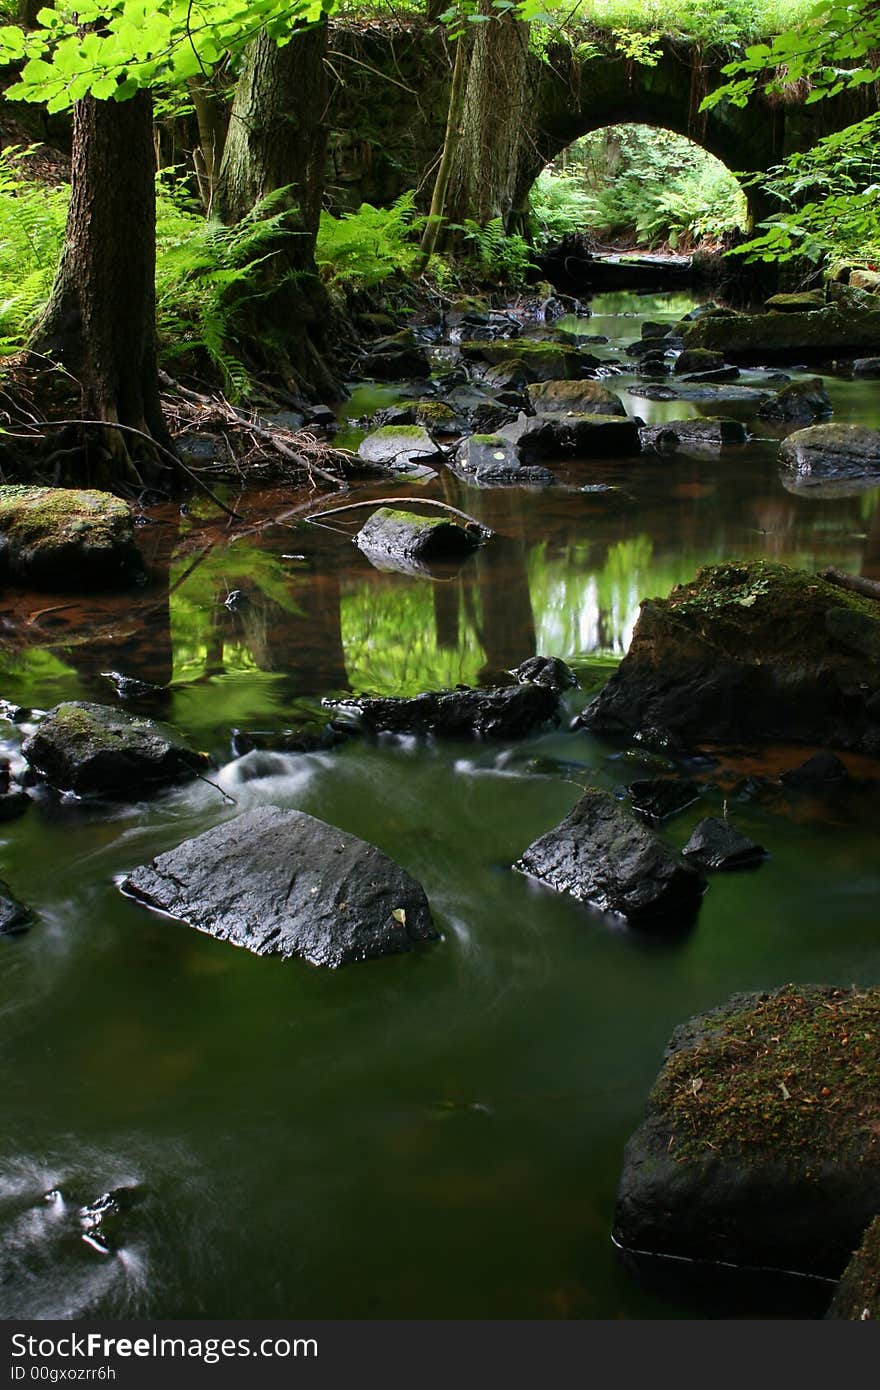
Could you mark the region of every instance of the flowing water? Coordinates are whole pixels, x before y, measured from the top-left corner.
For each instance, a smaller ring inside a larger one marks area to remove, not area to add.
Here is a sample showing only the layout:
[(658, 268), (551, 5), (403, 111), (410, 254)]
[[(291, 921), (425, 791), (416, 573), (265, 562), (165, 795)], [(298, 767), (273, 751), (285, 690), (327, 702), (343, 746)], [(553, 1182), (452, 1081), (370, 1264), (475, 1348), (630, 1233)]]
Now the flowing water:
[[(0, 1005), (4, 1099), (0, 1164), (0, 1315), (54, 1317), (86, 1315), (396, 1317), (675, 1317), (694, 1310), (688, 1296), (640, 1286), (620, 1265), (609, 1237), (623, 1142), (637, 1123), (669, 1033), (679, 1021), (740, 991), (799, 981), (878, 983), (878, 861), (870, 800), (736, 805), (736, 821), (772, 852), (758, 871), (715, 877), (690, 934), (652, 940), (531, 884), (508, 867), (523, 848), (565, 814), (588, 782), (612, 789), (633, 777), (634, 753), (561, 728), (512, 746), (350, 742), (322, 752), (284, 755), (267, 771), (231, 755), (231, 730), (278, 730), (313, 712), (321, 695), (353, 689), (395, 693), (490, 680), (537, 651), (573, 661), (588, 692), (605, 679), (628, 645), (641, 597), (660, 594), (723, 556), (759, 557), (880, 575), (878, 493), (818, 499), (786, 492), (774, 463), (779, 431), (758, 428), (764, 438), (715, 456), (568, 465), (557, 489), (474, 489), (446, 476), (424, 488), (485, 520), (500, 538), (453, 574), (424, 578), (374, 570), (344, 532), (282, 521), (231, 540), (207, 505), (161, 513), (140, 533), (157, 579), (135, 598), (72, 601), (60, 595), (5, 595), (0, 640), (0, 697), (42, 710), (67, 697), (114, 701), (109, 669), (170, 687), (155, 709), (215, 756), (219, 789), (201, 782), (131, 806), (91, 806), (42, 796), (23, 819), (0, 826), (0, 873), (39, 916), (30, 933), (0, 942)], [(244, 808), (265, 803), (299, 807), (375, 842), (423, 881), (444, 939), (423, 951), (331, 972), (249, 955), (128, 902), (115, 886), (123, 872)], [(725, 755), (703, 802), (664, 831), (676, 846), (744, 773), (800, 763), (802, 748)], [(692, 299), (597, 298), (588, 330), (627, 343), (646, 317), (676, 319)], [(838, 418), (880, 425), (877, 386), (828, 378)], [(107, 1190), (127, 1188), (129, 1207), (104, 1225), (87, 1209)], [(256, 521), (303, 499), (273, 493), (246, 499)], [(631, 401), (633, 411), (655, 420), (708, 408)], [(18, 731), (6, 720), (0, 738), (15, 759)], [(363, 387), (348, 409), (356, 414), (378, 390)], [(237, 588), (250, 600), (234, 613), (223, 602)]]

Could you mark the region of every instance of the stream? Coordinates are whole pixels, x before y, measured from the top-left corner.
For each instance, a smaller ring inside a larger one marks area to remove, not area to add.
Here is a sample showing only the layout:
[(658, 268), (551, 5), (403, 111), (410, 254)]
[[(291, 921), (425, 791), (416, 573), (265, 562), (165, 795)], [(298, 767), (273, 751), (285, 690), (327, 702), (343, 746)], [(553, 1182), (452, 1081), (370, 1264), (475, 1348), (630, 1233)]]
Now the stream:
[[(270, 732), (320, 715), (320, 697), (349, 690), (393, 694), (492, 681), (535, 652), (565, 658), (583, 683), (567, 700), (573, 716), (626, 652), (642, 597), (665, 594), (707, 562), (762, 556), (811, 570), (830, 565), (880, 578), (879, 491), (820, 499), (785, 490), (774, 459), (783, 428), (754, 422), (753, 407), (731, 402), (722, 412), (751, 421), (758, 438), (714, 455), (565, 464), (554, 488), (475, 488), (446, 473), (421, 487), (490, 525), (499, 538), (454, 572), (430, 579), (377, 571), (350, 541), (356, 527), (277, 523), (234, 537), (207, 500), (157, 510), (139, 535), (156, 579), (132, 597), (5, 593), (0, 628), (0, 698), (42, 711), (65, 699), (116, 700), (107, 670), (168, 686), (168, 697), (143, 709), (170, 721), (215, 758), (214, 786), (200, 781), (133, 805), (97, 806), (41, 795), (23, 818), (0, 826), (0, 873), (39, 918), (28, 934), (0, 941), (0, 1007), (4, 1101), (0, 1148), (0, 1317), (671, 1318), (706, 1311), (696, 1294), (632, 1278), (609, 1236), (623, 1144), (638, 1122), (672, 1028), (735, 993), (795, 982), (878, 984), (876, 831), (859, 798), (736, 802), (735, 784), (751, 773), (773, 774), (804, 761), (805, 748), (726, 749), (702, 800), (661, 830), (675, 847), (728, 797), (739, 827), (771, 851), (757, 871), (714, 876), (694, 930), (674, 938), (635, 932), (531, 883), (508, 868), (528, 843), (563, 818), (588, 783), (614, 790), (652, 760), (565, 726), (510, 746), (350, 740), (316, 752), (232, 757), (232, 731)], [(139, 907), (116, 888), (124, 872), (240, 810), (267, 803), (300, 808), (376, 843), (424, 883), (443, 940), (423, 950), (330, 972), (250, 955)], [(676, 322), (695, 296), (597, 296), (586, 332), (608, 335), (612, 361), (648, 318)], [(880, 426), (877, 383), (824, 375), (838, 420)], [(400, 397), (395, 387), (361, 385), (348, 403), (339, 443), (357, 444), (356, 418)], [(712, 407), (631, 399), (626, 373), (607, 381), (646, 422), (710, 412)], [(726, 1310), (784, 1314), (792, 1292), (749, 1289), (748, 1280)], [(270, 520), (304, 498), (290, 491), (246, 495), (250, 515)], [(104, 1228), (87, 1209), (116, 1188), (122, 1209)], [(352, 498), (411, 493), (414, 483), (359, 485)], [(19, 728), (0, 718), (0, 752), (17, 759)], [(233, 611), (224, 602), (237, 589), (247, 600)]]

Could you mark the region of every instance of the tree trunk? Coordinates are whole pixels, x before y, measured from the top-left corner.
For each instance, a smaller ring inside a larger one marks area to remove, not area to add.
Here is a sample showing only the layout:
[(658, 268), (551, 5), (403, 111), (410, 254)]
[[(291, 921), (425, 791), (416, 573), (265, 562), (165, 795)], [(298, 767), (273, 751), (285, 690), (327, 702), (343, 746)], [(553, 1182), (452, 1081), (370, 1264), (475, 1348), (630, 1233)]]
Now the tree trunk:
[(529, 96), (528, 24), (517, 21), (509, 11), (498, 17), (489, 0), (480, 0), (480, 14), (493, 17), (475, 28), (461, 120), (461, 133), (450, 177), (447, 204), (447, 221), (459, 224), (470, 218), (482, 226), (499, 216), (508, 232), (514, 205), (525, 114)]
[(88, 449), (82, 481), (106, 487), (162, 481), (168, 467), (161, 462), (155, 444), (171, 448), (159, 399), (155, 313), (155, 209), (152, 98), (144, 91), (125, 102), (99, 101), (89, 95), (75, 104), (71, 195), (63, 253), (48, 307), (31, 340), (31, 349), (54, 358), (80, 382), (82, 418), (127, 427), (99, 431), (99, 446)]
[(283, 48), (262, 33), (248, 47), (236, 88), (221, 167), (214, 191), (214, 208), (226, 224), (241, 222), (261, 199), (280, 188), (288, 188), (286, 225), (272, 256), (263, 269), (264, 281), (250, 324), (243, 325), (251, 350), (267, 369), (280, 371), (290, 386), (312, 397), (340, 395), (340, 386), (324, 359), (331, 311), (328, 295), (319, 278), (314, 258), (326, 167), (328, 82), (325, 61), (328, 28), (325, 22), (296, 33)]
[(434, 185), (429, 213), (421, 240), (422, 270), (426, 265), (436, 249), (444, 223), (444, 214), (450, 177), (461, 136), (461, 127), (468, 67), (468, 48), (467, 36), (463, 35), (456, 40), (452, 81), (443, 148)]
[(194, 152), (194, 162), (202, 199), (208, 216), (212, 210), (215, 183), (221, 166), (227, 131), (226, 114), (215, 83), (208, 79), (193, 79), (188, 83), (196, 115), (199, 137), (199, 144)]

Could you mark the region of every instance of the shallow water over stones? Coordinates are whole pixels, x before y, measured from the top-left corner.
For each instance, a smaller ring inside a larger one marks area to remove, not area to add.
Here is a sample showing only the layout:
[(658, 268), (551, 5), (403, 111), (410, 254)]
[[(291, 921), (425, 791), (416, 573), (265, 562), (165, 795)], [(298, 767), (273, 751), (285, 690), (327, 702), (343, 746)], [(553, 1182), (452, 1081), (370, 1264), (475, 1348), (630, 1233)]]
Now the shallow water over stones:
[[(155, 582), (123, 600), (5, 592), (0, 646), (1, 751), (20, 772), (19, 740), (33, 729), (31, 713), (73, 698), (115, 704), (171, 723), (216, 763), (209, 777), (132, 804), (84, 803), (31, 787), (28, 813), (0, 825), (0, 876), (34, 915), (28, 932), (0, 939), (0, 1012), (6, 1049), (4, 1154), (0, 1155), (0, 1313), (69, 1316), (101, 1311), (161, 1316), (677, 1317), (695, 1307), (686, 1294), (639, 1286), (619, 1264), (609, 1237), (624, 1141), (637, 1124), (672, 1028), (735, 993), (797, 982), (878, 983), (876, 762), (844, 754), (853, 779), (834, 788), (777, 783), (812, 750), (735, 748), (681, 766), (674, 750), (606, 743), (563, 722), (514, 743), (328, 737), (322, 696), (407, 695), (458, 683), (495, 684), (535, 653), (559, 655), (575, 667), (583, 688), (562, 694), (568, 717), (606, 680), (628, 645), (641, 597), (665, 594), (707, 562), (764, 557), (812, 569), (830, 565), (880, 579), (878, 491), (816, 497), (784, 489), (775, 453), (789, 426), (757, 420), (749, 403), (649, 402), (629, 395), (638, 364), (624, 352), (645, 319), (676, 323), (693, 299), (627, 296), (597, 298), (582, 331), (606, 336), (607, 383), (646, 424), (721, 414), (747, 423), (752, 442), (701, 452), (685, 443), (671, 456), (566, 461), (550, 487), (478, 487), (444, 470), (428, 482), (370, 483), (353, 498), (421, 493), (469, 511), (497, 535), (461, 564), (422, 575), (379, 572), (352, 542), (366, 512), (333, 530), (284, 521), (233, 539), (206, 503), (156, 514), (138, 537)], [(425, 886), (441, 940), (425, 950), (328, 973), (239, 951), (126, 900), (115, 886), (130, 870), (237, 812), (271, 804), (303, 810), (379, 846)], [(713, 875), (695, 923), (682, 933), (640, 934), (510, 870), (518, 855), (569, 813), (588, 784), (612, 792), (674, 771), (698, 782), (700, 798), (657, 830), (674, 850), (727, 800), (736, 828), (769, 851), (758, 871)], [(876, 384), (823, 374), (839, 421), (880, 426)], [(88, 1243), (81, 1213), (120, 1188), (136, 1188), (139, 1202), (117, 1214), (103, 1251)], [(364, 385), (348, 407), (356, 418), (399, 399), (400, 387)], [(256, 522), (307, 500), (278, 492), (244, 499)], [(753, 1313), (748, 1284), (727, 1307)], [(762, 1313), (774, 1311), (765, 1289), (751, 1288)], [(742, 384), (760, 387), (767, 374), (743, 369)]]

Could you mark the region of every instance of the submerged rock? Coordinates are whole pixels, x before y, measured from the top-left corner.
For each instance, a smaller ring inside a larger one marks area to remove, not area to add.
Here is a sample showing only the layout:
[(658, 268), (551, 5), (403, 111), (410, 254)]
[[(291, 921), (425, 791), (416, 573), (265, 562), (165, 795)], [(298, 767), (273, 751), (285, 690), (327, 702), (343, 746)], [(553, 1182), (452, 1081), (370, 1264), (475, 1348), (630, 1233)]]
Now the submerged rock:
[(492, 434), (475, 434), (462, 441), (456, 453), (456, 467), (467, 474), (472, 475), (477, 483), (492, 485), (515, 483), (520, 484), (545, 484), (554, 482), (552, 474), (544, 468), (524, 465), (521, 461), (519, 451), (514, 441), (496, 433)]
[(559, 694), (548, 686), (528, 683), (513, 686), (475, 689), (465, 687), (421, 694), (411, 698), (358, 696), (323, 700), (325, 706), (339, 711), (346, 719), (344, 726), (372, 733), (412, 734), (461, 739), (482, 738), (514, 739), (524, 737), (540, 726), (558, 718)]
[(780, 463), (794, 476), (799, 486), (819, 485), (839, 481), (880, 481), (880, 430), (849, 424), (821, 424), (796, 431), (782, 442), (779, 452)]
[(0, 577), (31, 586), (75, 590), (126, 585), (143, 580), (144, 565), (134, 539), (133, 517), (127, 503), (107, 493), (94, 490), (9, 485), (0, 487)]
[(880, 602), (856, 596), (816, 576), (768, 563), (714, 565), (701, 570), (692, 582), (676, 587), (667, 599), (644, 600), (628, 654), (592, 705), (583, 713), (582, 723), (599, 733), (630, 735), (647, 724), (661, 727), (689, 739), (788, 739), (820, 745), (880, 752)]
[(600, 382), (581, 380), (555, 380), (531, 384), (528, 388), (529, 401), (537, 414), (573, 413), (578, 414), (597, 414), (605, 416), (626, 416), (626, 410), (620, 397)]
[(416, 943), (437, 938), (423, 886), (375, 846), (299, 811), (261, 806), (181, 844), (131, 873), (121, 886), (126, 893), (202, 931), (261, 955), (299, 956), (313, 964), (330, 967), (408, 950)]
[(822, 378), (816, 377), (805, 380), (792, 382), (781, 390), (776, 397), (764, 403), (759, 410), (759, 415), (765, 418), (792, 421), (812, 420), (832, 413), (832, 404), (824, 385)]
[(195, 751), (172, 729), (149, 718), (136, 716), (122, 709), (84, 702), (65, 702), (52, 709), (21, 749), (25, 759), (56, 789), (121, 799), (169, 784), (190, 779), (210, 764), (206, 755)]
[(707, 817), (697, 825), (682, 852), (684, 857), (702, 869), (713, 870), (731, 869), (753, 865), (766, 857), (764, 848), (740, 832), (727, 820), (720, 817)]
[(485, 539), (481, 529), (472, 525), (463, 525), (444, 516), (425, 517), (406, 511), (385, 507), (376, 510), (354, 538), (358, 548), (370, 558), (395, 562), (416, 560), (427, 561), (461, 557), (472, 552)]
[(735, 996), (724, 1007), (696, 1017), (675, 1031), (648, 1103), (646, 1118), (627, 1144), (616, 1206), (615, 1239), (626, 1248), (667, 1255), (791, 1270), (837, 1278), (877, 1210), (880, 1174), (880, 991), (788, 986), (773, 993)]
[(8, 885), (0, 879), (0, 935), (15, 934), (27, 929), (32, 920), (31, 911), (15, 897)]
[(868, 1227), (859, 1249), (855, 1251), (845, 1269), (826, 1317), (832, 1319), (841, 1319), (863, 1321), (880, 1321), (880, 1216), (876, 1216)]
[(658, 918), (681, 917), (693, 912), (705, 888), (705, 881), (610, 795), (590, 788), (560, 824), (530, 845), (513, 867), (550, 886), (598, 909), (637, 922)]
[(799, 790), (813, 791), (838, 790), (843, 787), (850, 785), (852, 780), (844, 763), (836, 755), (829, 753), (821, 753), (813, 756), (797, 767), (784, 772), (780, 775), (780, 781), (787, 787)]

